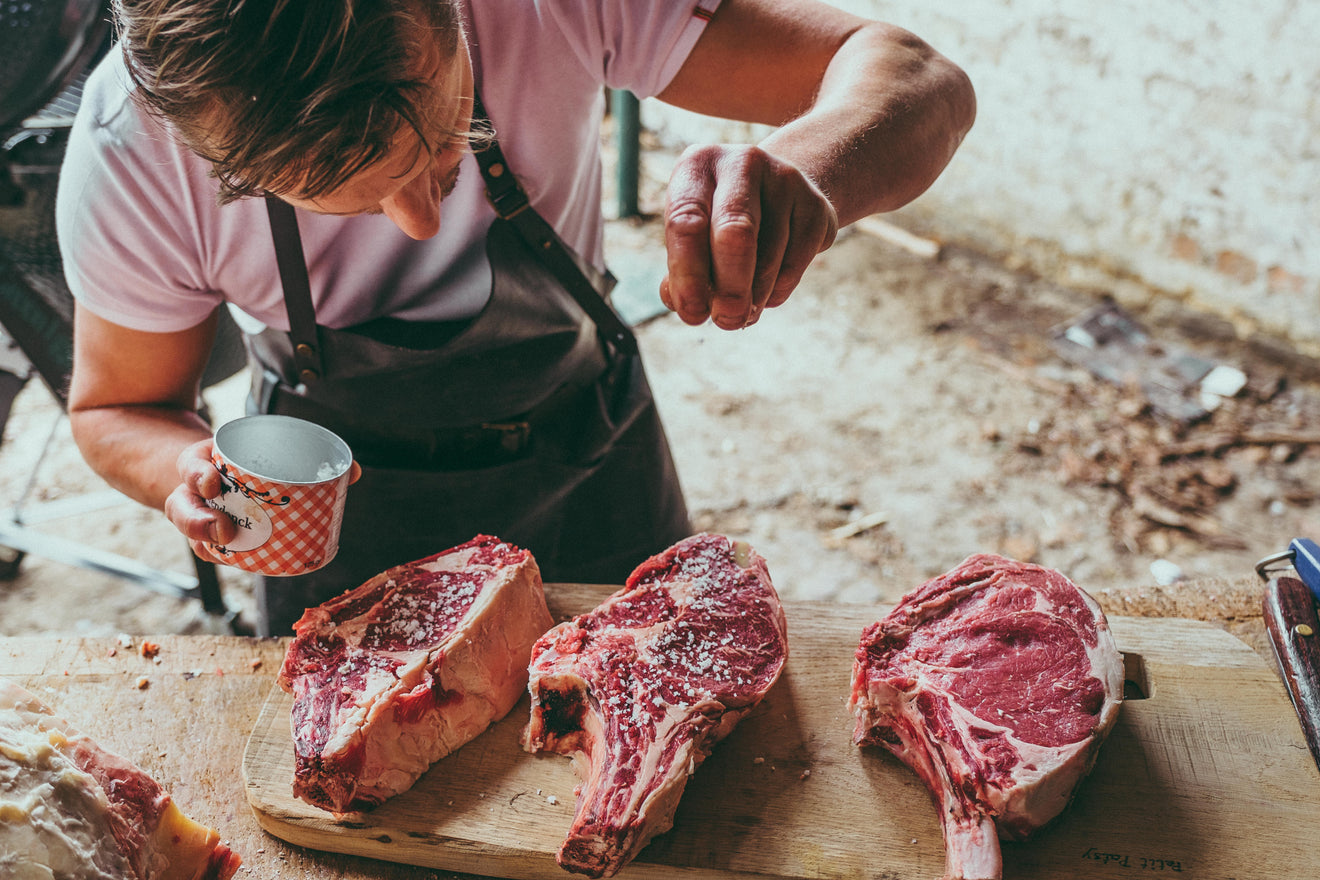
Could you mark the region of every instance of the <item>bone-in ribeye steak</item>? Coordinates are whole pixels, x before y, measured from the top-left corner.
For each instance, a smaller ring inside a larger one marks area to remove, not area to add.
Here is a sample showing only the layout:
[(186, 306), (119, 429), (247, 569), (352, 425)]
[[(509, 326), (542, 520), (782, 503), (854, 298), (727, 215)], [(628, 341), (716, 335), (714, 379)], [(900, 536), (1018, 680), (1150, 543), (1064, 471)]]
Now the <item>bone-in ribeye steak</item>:
[(904, 597), (888, 616), (865, 629), (856, 653), (850, 702), (857, 719), (853, 742), (883, 746), (909, 765), (924, 781), (940, 809), (946, 850), (946, 880), (997, 880), (1003, 872), (998, 838), (1022, 839), (1060, 813), (1094, 763), (1100, 745), (1117, 718), (1122, 695), (1123, 663), (1103, 613), (1095, 601), (1059, 572), (989, 554), (971, 556), (951, 572), (931, 579)]
[(480, 537), (428, 558), (391, 568), (339, 597), (306, 612), (298, 622), (278, 680), (295, 697), (291, 722), (296, 761), (293, 793), (309, 803), (337, 813), (367, 808), (409, 788), (434, 762), (474, 738), (513, 707), (526, 687), (528, 661), (534, 641), (552, 626), (537, 565), (528, 552), (489, 536)]
[(565, 869), (593, 877), (612, 876), (653, 837), (669, 829), (688, 777), (737, 722), (754, 708), (777, 679), (788, 655), (784, 613), (763, 559), (748, 546), (717, 535), (703, 534), (688, 538), (640, 565), (629, 577), (625, 587), (592, 611), (548, 631), (534, 647), (529, 688), (532, 698), (531, 719), (523, 740), (528, 751), (544, 750), (587, 758), (579, 790), (574, 821), (556, 859)]
[(218, 832), (185, 816), (160, 784), (129, 760), (109, 751), (84, 734), (27, 691), (11, 683), (0, 681), (0, 878), (56, 878), (68, 880), (227, 880), (237, 872), (242, 860), (221, 842)]

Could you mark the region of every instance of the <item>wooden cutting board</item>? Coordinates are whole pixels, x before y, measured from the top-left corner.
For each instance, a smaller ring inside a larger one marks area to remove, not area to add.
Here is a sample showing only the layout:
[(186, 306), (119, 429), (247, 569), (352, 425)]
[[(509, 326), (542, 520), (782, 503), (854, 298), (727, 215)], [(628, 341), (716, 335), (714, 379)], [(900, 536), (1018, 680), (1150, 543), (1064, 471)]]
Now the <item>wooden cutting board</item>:
[[(1110, 618), (1127, 666), (1129, 698), (1093, 772), (1066, 813), (1028, 842), (1003, 845), (1006, 880), (1176, 876), (1212, 880), (1315, 877), (1314, 842), (1320, 831), (1320, 777), (1279, 679), (1247, 645), (1209, 624), (1187, 620)], [(944, 852), (935, 809), (918, 777), (886, 752), (851, 746), (852, 719), (846, 708), (853, 650), (863, 628), (885, 609), (788, 604), (790, 655), (785, 674), (760, 706), (718, 747), (690, 780), (670, 832), (656, 839), (619, 876), (629, 878), (730, 878), (934, 878), (943, 874)], [(243, 769), (248, 799), (262, 828), (302, 847), (498, 877), (557, 880), (569, 877), (553, 860), (573, 817), (575, 777), (565, 757), (529, 755), (520, 749), (518, 736), (529, 715), (526, 698), (503, 721), (434, 766), (411, 790), (376, 809), (338, 819), (291, 797), (293, 761), (289, 727), (290, 698), (275, 689), (264, 705), (245, 752)], [(554, 586), (547, 591), (556, 620), (589, 609), (605, 595), (600, 587)]]

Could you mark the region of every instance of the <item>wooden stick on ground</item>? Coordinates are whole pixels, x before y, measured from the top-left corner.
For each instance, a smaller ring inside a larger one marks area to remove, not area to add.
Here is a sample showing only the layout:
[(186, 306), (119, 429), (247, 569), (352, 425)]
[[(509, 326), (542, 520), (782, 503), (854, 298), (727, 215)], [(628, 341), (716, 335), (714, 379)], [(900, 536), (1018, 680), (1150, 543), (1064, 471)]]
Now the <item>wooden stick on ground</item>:
[(939, 242), (920, 237), (873, 215), (857, 220), (853, 225), (860, 230), (926, 259), (938, 259), (941, 252), (941, 246)]

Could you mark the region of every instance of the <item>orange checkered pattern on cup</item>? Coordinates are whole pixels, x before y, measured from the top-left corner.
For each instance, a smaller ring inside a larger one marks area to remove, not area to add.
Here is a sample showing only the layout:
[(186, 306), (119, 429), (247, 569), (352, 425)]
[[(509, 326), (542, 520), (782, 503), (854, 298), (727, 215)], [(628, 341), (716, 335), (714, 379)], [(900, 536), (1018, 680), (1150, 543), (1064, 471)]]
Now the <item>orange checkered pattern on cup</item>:
[(226, 424), (217, 431), (213, 461), (223, 480), (222, 494), (206, 503), (225, 512), (238, 528), (236, 538), (226, 545), (211, 545), (213, 551), (229, 565), (262, 575), (289, 576), (311, 572), (329, 563), (336, 555), (352, 458), (349, 449), (338, 436), (314, 424), (286, 416), (261, 415), (242, 418)]

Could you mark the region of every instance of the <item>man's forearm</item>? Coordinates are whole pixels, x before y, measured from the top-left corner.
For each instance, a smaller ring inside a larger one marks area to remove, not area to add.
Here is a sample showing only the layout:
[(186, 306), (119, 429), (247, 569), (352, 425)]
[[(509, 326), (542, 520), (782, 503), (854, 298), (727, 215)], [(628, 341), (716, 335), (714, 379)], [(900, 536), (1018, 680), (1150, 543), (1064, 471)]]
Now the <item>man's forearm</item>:
[(195, 413), (171, 408), (147, 406), (120, 406), (70, 411), (70, 422), (75, 441), (88, 464), (111, 486), (137, 501), (155, 509), (162, 509), (166, 497), (181, 483), (176, 462), (181, 451), (189, 445), (212, 435), (205, 421)]
[(889, 25), (874, 24), (855, 31), (836, 53), (827, 70), (811, 110), (773, 132), (760, 144), (766, 151), (794, 163), (828, 196), (842, 226), (873, 213), (897, 209), (925, 191), (945, 168), (975, 119), (975, 95), (967, 74), (914, 35)]

